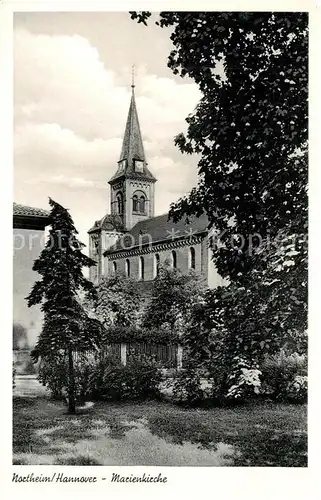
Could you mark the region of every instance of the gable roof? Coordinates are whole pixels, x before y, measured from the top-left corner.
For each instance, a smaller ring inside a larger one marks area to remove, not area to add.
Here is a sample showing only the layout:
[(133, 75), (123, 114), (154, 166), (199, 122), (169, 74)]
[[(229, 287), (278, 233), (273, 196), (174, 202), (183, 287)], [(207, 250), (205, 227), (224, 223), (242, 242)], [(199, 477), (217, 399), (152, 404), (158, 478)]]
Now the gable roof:
[(101, 230), (114, 231), (120, 231), (118, 232), (124, 231), (124, 227), (122, 219), (118, 214), (106, 214), (102, 219), (95, 221), (94, 225), (88, 231), (88, 233), (91, 233), (96, 232)]
[[(125, 170), (121, 170), (121, 164), (119, 163), (117, 171), (112, 177), (109, 182), (110, 183), (116, 180), (124, 177), (128, 177), (140, 179), (146, 179), (156, 183), (156, 179), (147, 167), (147, 163), (140, 128), (134, 93), (134, 86), (132, 86), (132, 93), (130, 105), (126, 125), (119, 162), (126, 159), (126, 165)], [(143, 171), (139, 172), (135, 171), (135, 160), (139, 160), (143, 162)]]
[(139, 222), (109, 249), (105, 253), (105, 255), (127, 249), (132, 248), (140, 243), (143, 244), (148, 242), (147, 237), (144, 241), (143, 235), (149, 235), (152, 243), (164, 241), (170, 242), (174, 239), (183, 239), (197, 234), (206, 232), (208, 228), (209, 222), (207, 215), (204, 212), (200, 217), (193, 216), (189, 216), (189, 221), (187, 225), (185, 216), (175, 223), (171, 220), (168, 220), (168, 213), (144, 220)]

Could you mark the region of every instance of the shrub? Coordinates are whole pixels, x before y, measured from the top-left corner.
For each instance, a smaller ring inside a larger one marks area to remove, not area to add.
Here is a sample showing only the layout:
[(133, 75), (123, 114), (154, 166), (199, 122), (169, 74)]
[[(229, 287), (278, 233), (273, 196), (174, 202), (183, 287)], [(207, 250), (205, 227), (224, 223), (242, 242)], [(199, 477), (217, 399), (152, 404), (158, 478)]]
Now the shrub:
[(308, 380), (307, 376), (296, 375), (292, 381), (288, 384), (287, 389), (287, 398), (290, 402), (299, 403), (303, 403), (307, 401), (308, 387)]
[[(76, 394), (76, 399), (78, 402), (90, 399), (103, 400), (125, 400), (151, 398), (156, 398), (160, 397), (159, 385), (162, 379), (161, 372), (156, 364), (150, 360), (145, 358), (130, 361), (126, 366), (121, 365), (116, 357), (111, 355), (98, 359), (94, 359), (79, 355), (74, 363), (74, 370)], [(53, 397), (60, 399), (64, 398), (67, 392), (68, 372), (68, 368), (67, 359), (62, 355), (55, 356), (41, 360), (39, 371), (39, 379), (43, 385), (47, 386), (51, 392)]]
[(256, 365), (252, 365), (243, 358), (239, 357), (235, 357), (232, 362), (229, 372), (220, 364), (220, 369), (214, 369), (212, 368), (210, 372), (204, 369), (197, 368), (190, 362), (187, 367), (179, 372), (172, 384), (173, 394), (172, 398), (175, 403), (193, 406), (200, 405), (225, 404), (231, 402), (241, 402), (259, 394), (261, 385), (260, 376), (261, 373)]
[(260, 378), (261, 372), (256, 365), (251, 364), (249, 361), (242, 357), (238, 356), (233, 358), (231, 369), (227, 379), (228, 387), (226, 398), (228, 400), (243, 401), (252, 397), (260, 393), (261, 382)]
[[(58, 354), (58, 355), (42, 358), (40, 362), (38, 378), (40, 382), (48, 388), (55, 399), (62, 399), (66, 396), (68, 388), (68, 365), (67, 358), (62, 354)], [(91, 374), (94, 368), (95, 364), (94, 360), (89, 359), (85, 356), (80, 355), (74, 362), (74, 371), (76, 394), (76, 401), (82, 401), (87, 399), (91, 392), (90, 381)]]
[[(262, 377), (262, 392), (267, 395), (276, 400), (286, 401), (288, 400), (301, 402), (307, 394), (307, 357), (296, 353), (288, 355), (282, 350), (274, 356), (267, 356), (261, 365)], [(297, 399), (295, 395), (297, 393)]]
[(209, 403), (215, 398), (215, 387), (213, 379), (207, 377), (208, 374), (202, 370), (190, 368), (186, 368), (178, 372), (174, 380), (168, 380), (166, 385), (172, 387), (172, 398), (173, 402), (190, 406), (202, 405), (205, 403)]
[(99, 362), (92, 373), (90, 383), (92, 396), (96, 399), (123, 400), (127, 400), (151, 398), (160, 398), (159, 386), (162, 380), (162, 376), (157, 364), (147, 358), (135, 359), (132, 360), (124, 366), (120, 364), (109, 356)]
[(49, 389), (51, 393), (54, 398), (59, 399), (63, 398), (64, 392), (66, 388), (67, 380), (67, 364), (65, 359), (61, 354), (56, 356), (42, 358), (39, 365), (38, 380), (45, 386)]

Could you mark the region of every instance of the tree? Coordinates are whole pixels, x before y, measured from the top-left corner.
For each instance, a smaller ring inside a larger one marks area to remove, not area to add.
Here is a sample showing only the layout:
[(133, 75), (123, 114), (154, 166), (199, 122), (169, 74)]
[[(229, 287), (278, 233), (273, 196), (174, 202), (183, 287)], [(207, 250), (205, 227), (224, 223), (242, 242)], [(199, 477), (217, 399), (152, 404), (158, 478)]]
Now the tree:
[(36, 281), (27, 299), (29, 307), (41, 303), (41, 308), (44, 313), (44, 320), (43, 327), (33, 353), (33, 357), (36, 362), (39, 356), (46, 359), (64, 354), (68, 360), (68, 409), (70, 413), (74, 413), (76, 409), (73, 353), (77, 350), (97, 349), (100, 341), (101, 327), (97, 320), (90, 318), (80, 303), (78, 296), (79, 291), (83, 290), (88, 297), (95, 297), (95, 290), (91, 282), (85, 278), (82, 271), (83, 267), (91, 267), (96, 263), (81, 252), (84, 245), (75, 237), (78, 233), (68, 210), (49, 198), (49, 203), (51, 207), (49, 237), (38, 259), (34, 262), (33, 269), (41, 276), (41, 280)]
[[(215, 231), (213, 242), (215, 263), (221, 276), (228, 277), (230, 284), (222, 295), (231, 338), (241, 337), (240, 345), (249, 347), (256, 338), (264, 351), (270, 335), (280, 343), (286, 336), (301, 337), (307, 326), (307, 256), (308, 104), (308, 14), (303, 12), (274, 13), (270, 12), (211, 13), (201, 12), (161, 12), (156, 24), (172, 29), (171, 37), (174, 47), (168, 58), (168, 65), (176, 75), (191, 77), (198, 85), (202, 93), (202, 98), (193, 113), (186, 118), (188, 126), (187, 135), (179, 134), (174, 141), (183, 154), (200, 154), (198, 163), (199, 183), (188, 195), (172, 205), (170, 215), (175, 220), (205, 211)], [(146, 24), (151, 14), (147, 12), (132, 13), (132, 18)]]
[(184, 274), (178, 269), (172, 268), (166, 263), (160, 266), (158, 275), (154, 281), (150, 299), (147, 305), (142, 321), (143, 327), (157, 329), (167, 327), (174, 331), (176, 330), (182, 332), (189, 319), (191, 311), (194, 305), (202, 299), (202, 294), (204, 287), (202, 279), (191, 270), (188, 274)]
[(136, 281), (131, 278), (119, 273), (101, 279), (97, 289), (97, 295), (92, 307), (97, 317), (106, 328), (112, 326), (133, 326), (137, 324), (140, 312), (144, 304), (143, 298)]

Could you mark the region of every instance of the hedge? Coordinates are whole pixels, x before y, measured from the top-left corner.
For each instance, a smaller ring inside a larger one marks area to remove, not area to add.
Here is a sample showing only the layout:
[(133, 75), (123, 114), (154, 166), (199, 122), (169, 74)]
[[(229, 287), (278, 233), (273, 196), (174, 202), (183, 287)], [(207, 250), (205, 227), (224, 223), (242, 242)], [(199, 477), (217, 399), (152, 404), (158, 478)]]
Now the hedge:
[(172, 344), (178, 344), (180, 337), (177, 332), (174, 332), (169, 329), (152, 329), (132, 327), (114, 326), (107, 328), (102, 340), (103, 344), (118, 343), (135, 343)]

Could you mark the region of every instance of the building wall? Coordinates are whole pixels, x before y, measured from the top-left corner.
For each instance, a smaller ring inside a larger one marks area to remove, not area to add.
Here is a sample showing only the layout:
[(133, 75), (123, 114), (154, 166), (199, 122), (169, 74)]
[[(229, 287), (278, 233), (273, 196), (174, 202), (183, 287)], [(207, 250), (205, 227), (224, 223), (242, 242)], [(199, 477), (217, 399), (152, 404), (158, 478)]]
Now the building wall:
[[(171, 262), (172, 249), (176, 252), (177, 264), (177, 268), (184, 272), (188, 271), (190, 267), (190, 259), (189, 255), (191, 245), (186, 245), (176, 248), (170, 248), (163, 250), (159, 250), (147, 253), (142, 253), (141, 255), (144, 259), (144, 280), (147, 281), (154, 279), (156, 270), (155, 267), (155, 254), (158, 253), (160, 258), (160, 264), (164, 264), (167, 259)], [(108, 274), (113, 273), (113, 262), (116, 262), (117, 266), (117, 272), (125, 272), (126, 259), (128, 259), (130, 263), (131, 278), (138, 280), (139, 278), (139, 263), (140, 255), (135, 255), (133, 256), (116, 258), (112, 257), (105, 257), (105, 262), (104, 267)], [(195, 272), (204, 274), (206, 276), (208, 264), (207, 261), (207, 250), (205, 253), (204, 240), (202, 242), (192, 245), (195, 250)]]
[[(154, 183), (149, 181), (141, 181), (137, 180), (127, 179), (123, 181), (115, 182), (111, 187), (110, 193), (111, 199), (111, 214), (117, 214), (118, 210), (116, 198), (118, 193), (121, 193), (123, 198), (123, 218), (124, 226), (129, 230), (140, 221), (150, 218), (154, 216)], [(146, 207), (145, 214), (141, 214), (133, 213), (133, 196), (137, 190), (144, 193), (146, 197)]]
[(225, 279), (220, 276), (212, 259), (213, 253), (213, 252), (209, 247), (208, 250), (208, 260), (207, 258), (208, 264), (208, 287), (212, 289), (216, 288), (219, 286), (225, 286), (228, 284), (228, 280)]
[(39, 306), (35, 306), (28, 308), (25, 298), (30, 292), (34, 282), (40, 277), (32, 269), (34, 261), (38, 258), (43, 247), (44, 239), (44, 231), (32, 229), (13, 229), (13, 316), (14, 342), (20, 349), (33, 347), (41, 330), (42, 322), (42, 314)]
[[(126, 180), (126, 214), (125, 227), (129, 230), (135, 225), (139, 222), (146, 219), (154, 216), (154, 184), (149, 182), (138, 181), (132, 180)], [(146, 198), (146, 213), (143, 215), (133, 213), (133, 197), (136, 191), (141, 191), (145, 194)]]
[[(115, 231), (111, 231), (101, 230), (94, 233), (91, 233), (89, 237), (89, 257), (98, 263), (96, 266), (92, 266), (89, 270), (89, 279), (95, 284), (97, 284), (100, 276), (108, 274), (108, 270), (104, 268), (106, 262), (102, 254), (109, 248), (114, 245), (121, 235), (123, 233), (118, 233)], [(98, 245), (97, 247), (95, 243), (97, 241)]]

